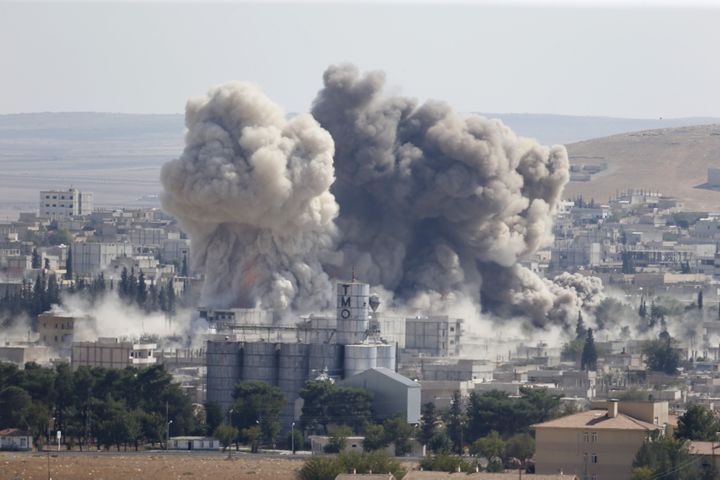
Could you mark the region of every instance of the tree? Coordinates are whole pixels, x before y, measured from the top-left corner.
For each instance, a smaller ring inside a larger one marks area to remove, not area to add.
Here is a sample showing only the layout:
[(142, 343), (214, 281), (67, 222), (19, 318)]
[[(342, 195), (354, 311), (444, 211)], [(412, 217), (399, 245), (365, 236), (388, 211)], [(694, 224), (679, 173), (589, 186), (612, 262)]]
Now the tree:
[(5, 428), (25, 428), (27, 424), (29, 410), (32, 400), (29, 394), (23, 389), (17, 386), (8, 386), (0, 391), (0, 429)]
[(181, 271), (181, 276), (186, 277), (188, 277), (189, 272), (188, 268), (187, 253), (184, 253), (183, 256)]
[(334, 480), (339, 474), (344, 473), (342, 466), (335, 457), (312, 456), (302, 466), (298, 473), (299, 480)]
[(647, 368), (652, 371), (663, 372), (670, 375), (677, 374), (677, 369), (680, 363), (680, 356), (675, 347), (675, 341), (667, 334), (656, 340), (646, 342), (643, 348), (643, 352), (646, 357)]
[(437, 418), (435, 406), (433, 402), (428, 402), (422, 405), (421, 422), (421, 426), (417, 436), (419, 442), (424, 445), (428, 445), (433, 437), (436, 433), (437, 428), (436, 426)]
[(223, 451), (226, 451), (227, 449), (234, 441), (238, 436), (238, 430), (233, 427), (228, 425), (220, 424), (212, 431), (213, 436), (218, 440), (223, 447)]
[(391, 473), (396, 479), (402, 479), (406, 472), (398, 461), (382, 452), (349, 452), (333, 457), (313, 456), (308, 459), (298, 473), (299, 480), (333, 480), (340, 474), (354, 471), (359, 474), (365, 474), (371, 472)]
[(404, 419), (400, 417), (396, 417), (391, 419), (386, 420), (383, 425), (386, 435), (387, 442), (394, 444), (395, 454), (397, 456), (402, 456), (406, 455), (412, 451), (412, 447), (411, 438), (414, 432), (413, 427)]
[(453, 444), (455, 453), (463, 454), (464, 444), (463, 436), (465, 427), (465, 418), (463, 414), (462, 398), (458, 389), (452, 393), (451, 404), (448, 413), (447, 431), (449, 437)]
[(207, 428), (207, 432), (214, 432), (217, 428), (223, 421), (223, 413), (220, 404), (214, 401), (209, 401), (204, 404), (205, 410), (205, 421)]
[(720, 431), (720, 423), (714, 413), (709, 409), (701, 405), (690, 405), (687, 410), (678, 420), (678, 427), (675, 433), (676, 438), (689, 440), (704, 441), (718, 441), (717, 432)]
[(581, 311), (578, 311), (578, 316), (576, 326), (576, 339), (582, 339), (586, 337), (587, 331), (583, 320), (582, 313)]
[(496, 431), (492, 431), (490, 434), (473, 442), (470, 451), (471, 454), (481, 456), (491, 460), (497, 457), (501, 457), (505, 451), (505, 443)]
[(420, 461), (420, 465), (421, 469), (427, 471), (432, 471), (454, 473), (458, 471), (469, 472), (473, 470), (473, 465), (468, 462), (458, 455), (441, 454), (430, 457), (427, 457)]
[(324, 448), (325, 453), (339, 453), (345, 449), (347, 442), (347, 437), (352, 436), (352, 430), (346, 426), (335, 426), (329, 428), (328, 434), (329, 434), (328, 444)]
[(595, 347), (592, 329), (588, 329), (586, 338), (581, 357), (581, 370), (597, 370), (597, 351)]
[(698, 465), (699, 457), (694, 459), (689, 452), (685, 440), (654, 434), (644, 442), (638, 451), (633, 462), (633, 477), (642, 478), (641, 474), (646, 474), (647, 470), (636, 470), (644, 467), (653, 471), (653, 478), (663, 478), (663, 480), (693, 480), (700, 477)]
[(147, 301), (147, 287), (145, 281), (145, 276), (142, 270), (138, 278), (138, 282), (136, 290), (136, 302), (140, 307), (144, 307)]
[(373, 424), (365, 426), (363, 445), (363, 451), (372, 451), (384, 449), (389, 445), (389, 442), (385, 430), (382, 425)]
[(340, 387), (327, 380), (309, 380), (300, 392), (300, 397), (304, 400), (301, 418), (301, 428), (317, 433), (327, 433), (327, 424), (350, 425), (354, 431), (360, 431), (365, 424), (370, 423), (373, 417), (372, 412), (372, 396), (367, 390), (349, 387)]
[(234, 402), (232, 408), (232, 424), (242, 432), (246, 429), (259, 425), (262, 439), (266, 443), (275, 444), (280, 427), (279, 418), (281, 412), (285, 405), (285, 397), (280, 389), (265, 382), (259, 381), (245, 381), (236, 384), (233, 394)]
[(73, 268), (72, 249), (72, 245), (68, 245), (67, 254), (65, 266), (65, 274), (64, 278), (67, 280), (72, 280), (73, 276)]
[(698, 291), (697, 300), (697, 307), (698, 309), (702, 309), (703, 307), (703, 291), (701, 290)]
[(41, 258), (37, 250), (37, 248), (33, 248), (32, 252), (31, 263), (31, 267), (34, 269), (39, 269), (41, 266)]
[(521, 433), (513, 436), (506, 442), (505, 453), (506, 458), (517, 458), (522, 464), (528, 459), (532, 458), (535, 451), (535, 439), (527, 433)]

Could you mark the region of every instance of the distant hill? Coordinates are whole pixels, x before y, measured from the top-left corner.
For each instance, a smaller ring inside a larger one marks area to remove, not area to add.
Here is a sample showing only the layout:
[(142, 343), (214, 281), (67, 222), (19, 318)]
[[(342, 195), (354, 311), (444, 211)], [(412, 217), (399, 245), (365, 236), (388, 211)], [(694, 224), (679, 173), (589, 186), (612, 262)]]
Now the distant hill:
[(519, 135), (534, 138), (544, 144), (565, 144), (630, 132), (666, 128), (670, 128), (699, 125), (716, 124), (720, 123), (720, 118), (706, 117), (701, 117), (670, 119), (631, 119), (607, 117), (575, 116), (540, 114), (524, 114), (482, 113), (487, 117), (500, 119)]
[[(81, 112), (77, 113), (36, 113), (0, 115), (0, 219), (4, 217), (2, 208), (16, 210), (36, 207), (38, 190), (74, 186), (95, 192), (96, 204), (100, 206), (157, 204), (156, 196), (160, 192), (159, 171), (163, 163), (179, 155), (183, 148), (184, 118), (182, 114), (158, 115)], [(705, 182), (706, 165), (720, 163), (720, 137), (714, 133), (719, 127), (700, 127), (696, 129), (659, 130), (590, 140), (569, 145), (573, 160), (582, 163), (597, 163), (599, 157), (613, 167), (607, 172), (598, 174), (592, 182), (569, 185), (570, 196), (582, 192), (601, 200), (617, 189), (633, 186), (656, 187), (670, 194), (688, 194), (690, 199), (698, 204), (710, 204), (720, 197), (720, 193), (691, 188)], [(697, 118), (652, 120), (531, 114), (507, 114), (485, 113), (488, 117), (499, 118), (520, 135), (535, 138), (546, 144), (564, 143), (638, 130), (712, 123), (720, 123), (720, 119)], [(671, 168), (677, 168), (677, 174), (669, 175)]]
[(605, 163), (609, 166), (605, 171), (595, 174), (590, 182), (570, 182), (565, 191), (566, 198), (581, 195), (604, 202), (619, 189), (640, 188), (660, 191), (664, 194), (681, 199), (687, 209), (720, 211), (720, 192), (701, 188), (707, 181), (707, 169), (711, 166), (720, 167), (720, 124), (651, 130), (611, 136), (567, 145), (571, 164), (576, 165), (592, 164), (596, 165)]

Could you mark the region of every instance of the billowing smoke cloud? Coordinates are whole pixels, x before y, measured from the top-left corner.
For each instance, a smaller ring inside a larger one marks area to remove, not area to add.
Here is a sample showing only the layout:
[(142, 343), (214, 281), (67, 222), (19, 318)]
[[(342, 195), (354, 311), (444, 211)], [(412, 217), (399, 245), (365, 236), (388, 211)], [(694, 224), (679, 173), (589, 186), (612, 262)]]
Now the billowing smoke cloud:
[(363, 280), (380, 285), (413, 306), (436, 309), (467, 295), (494, 311), (511, 315), (527, 315), (537, 324), (576, 317), (579, 307), (598, 301), (592, 297), (601, 287), (597, 280), (562, 276), (555, 282), (546, 281), (517, 262), (550, 242), (553, 214), (569, 176), (567, 152), (563, 146), (548, 148), (516, 135), (500, 121), (476, 116), (462, 116), (442, 102), (430, 101), (420, 105), (408, 98), (383, 96), (384, 73), (374, 71), (362, 76), (354, 66), (332, 66), (324, 73), (324, 88), (319, 92), (311, 112), (335, 140), (335, 167), (337, 178), (331, 190), (342, 207), (337, 222), (342, 234), (340, 248), (344, 255), (344, 271), (353, 267)]
[(211, 90), (206, 97), (189, 101), (186, 108), (186, 146), (181, 157), (164, 165), (161, 176), (165, 191), (162, 198), (164, 208), (177, 217), (191, 239), (194, 264), (205, 274), (202, 302), (217, 307), (255, 307), (305, 310), (327, 305), (332, 294), (332, 285), (321, 264), (322, 256), (332, 252), (336, 231), (333, 221), (337, 215), (338, 206), (328, 188), (334, 182), (332, 137), (309, 115), (300, 115), (286, 122), (284, 111), (252, 85), (241, 83), (229, 83)]
[(212, 89), (206, 97), (188, 102), (186, 117), (188, 131), (183, 155), (163, 167), (163, 206), (178, 218), (191, 238), (194, 263), (206, 276), (202, 301), (215, 306), (257, 306), (305, 311), (329, 306), (332, 289), (329, 278), (347, 278), (353, 269), (359, 278), (390, 294), (401, 305), (433, 311), (450, 311), (455, 303), (467, 301), (503, 316), (525, 315), (538, 325), (573, 322), (580, 308), (595, 306), (601, 297), (599, 280), (565, 274), (552, 281), (543, 279), (518, 263), (550, 241), (553, 215), (569, 176), (567, 152), (561, 145), (549, 148), (515, 134), (498, 120), (459, 115), (443, 102), (429, 101), (419, 106), (413, 99), (383, 95), (384, 75), (379, 71), (362, 75), (353, 66), (332, 66), (324, 73), (324, 86), (313, 103), (312, 113), (286, 121), (282, 110), (251, 85), (234, 83)]

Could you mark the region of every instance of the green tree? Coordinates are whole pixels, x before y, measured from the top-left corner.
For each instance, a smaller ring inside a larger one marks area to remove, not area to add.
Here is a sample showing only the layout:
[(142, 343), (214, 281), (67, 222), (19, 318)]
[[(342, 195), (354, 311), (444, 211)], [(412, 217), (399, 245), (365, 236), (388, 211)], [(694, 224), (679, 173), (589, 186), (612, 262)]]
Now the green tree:
[(364, 432), (363, 449), (366, 451), (372, 451), (384, 449), (389, 445), (389, 442), (385, 430), (382, 425), (374, 424), (370, 424), (365, 427)]
[(655, 478), (661, 477), (665, 480), (694, 480), (700, 477), (699, 457), (694, 458), (690, 455), (685, 440), (654, 434), (644, 442), (638, 451), (633, 462), (633, 475), (639, 476), (641, 474), (635, 470), (642, 467), (651, 469)]
[(34, 269), (39, 269), (41, 266), (41, 258), (37, 250), (37, 248), (33, 248), (32, 252), (31, 261), (31, 267)]
[(405, 475), (405, 471), (397, 460), (386, 453), (387, 452), (376, 451), (374, 452), (344, 452), (339, 454), (336, 458), (343, 472), (351, 472), (355, 471), (359, 474), (366, 474), (372, 472), (392, 473), (395, 478), (400, 479)]
[(412, 445), (411, 438), (414, 432), (414, 428), (404, 419), (400, 417), (394, 417), (394, 418), (386, 420), (383, 425), (388, 442), (394, 444), (395, 456), (402, 456), (406, 455), (412, 451)]
[(421, 469), (427, 471), (432, 471), (454, 473), (459, 470), (465, 472), (470, 472), (474, 470), (474, 466), (458, 455), (442, 454), (438, 454), (421, 460), (420, 465)]
[(470, 453), (474, 455), (482, 456), (490, 460), (497, 457), (502, 457), (506, 446), (504, 441), (496, 431), (492, 431), (490, 434), (475, 441), (471, 446)]
[(344, 426), (333, 426), (328, 429), (328, 444), (324, 447), (325, 453), (339, 453), (347, 446), (347, 438), (353, 434), (352, 430), (348, 426), (342, 425)]
[(701, 405), (691, 405), (683, 415), (678, 418), (678, 427), (675, 433), (676, 438), (689, 440), (704, 441), (718, 441), (717, 434), (720, 429), (720, 423), (716, 415), (709, 409)]
[(463, 410), (462, 399), (458, 390), (455, 390), (452, 395), (450, 407), (448, 413), (447, 429), (448, 435), (453, 444), (454, 451), (462, 455), (464, 447), (464, 434), (466, 419)]
[(344, 473), (342, 466), (335, 457), (311, 456), (302, 466), (298, 473), (299, 480), (334, 480), (339, 474)]
[(593, 337), (593, 333), (592, 328), (588, 328), (587, 332), (587, 336), (585, 338), (585, 344), (583, 348), (582, 354), (580, 358), (580, 368), (583, 370), (597, 370), (597, 357), (598, 359), (597, 351), (595, 348), (595, 340)]
[(584, 339), (586, 336), (587, 332), (587, 328), (586, 328), (583, 320), (582, 313), (581, 311), (578, 311), (578, 316), (576, 324), (576, 339)]
[(72, 245), (68, 245), (67, 254), (65, 266), (65, 273), (64, 278), (67, 280), (72, 280), (73, 276), (73, 268), (72, 249)]
[(233, 394), (234, 402), (232, 408), (232, 424), (241, 431), (259, 424), (262, 434), (262, 440), (267, 443), (275, 444), (280, 427), (280, 415), (285, 405), (285, 397), (280, 389), (265, 382), (259, 381), (246, 381), (236, 384)]
[(642, 467), (637, 467), (632, 470), (630, 480), (655, 480), (656, 478), (655, 472), (653, 468), (646, 466)]
[(208, 432), (214, 432), (217, 428), (223, 421), (223, 414), (222, 409), (219, 403), (214, 401), (209, 401), (204, 404), (205, 412), (205, 421)]
[(535, 451), (535, 440), (529, 433), (519, 433), (507, 440), (505, 448), (505, 458), (517, 458), (522, 463), (531, 458)]
[(436, 433), (437, 429), (437, 415), (435, 406), (433, 402), (427, 402), (422, 406), (421, 419), (421, 426), (417, 436), (419, 442), (424, 445), (428, 445)]
[(677, 369), (680, 363), (680, 356), (675, 346), (675, 341), (668, 334), (662, 338), (646, 342), (643, 348), (643, 352), (646, 357), (647, 368), (652, 371), (663, 372), (670, 375), (677, 374)]
[(17, 386), (12, 385), (0, 390), (0, 429), (5, 428), (27, 428), (29, 408), (32, 402), (30, 395), (23, 389)]
[(231, 426), (223, 424), (219, 424), (213, 431), (213, 435), (220, 443), (223, 447), (223, 451), (226, 451), (227, 449), (235, 440), (238, 437), (239, 433), (237, 429)]
[(300, 391), (300, 396), (304, 402), (300, 420), (302, 429), (315, 433), (327, 433), (327, 427), (330, 423), (351, 426), (356, 433), (366, 424), (371, 423), (373, 417), (372, 408), (372, 395), (366, 390), (357, 388), (337, 386), (328, 380), (309, 380)]
[(244, 429), (240, 431), (240, 436), (250, 445), (251, 449), (251, 453), (257, 453), (259, 450), (260, 440), (262, 437), (262, 432), (260, 426), (254, 425)]

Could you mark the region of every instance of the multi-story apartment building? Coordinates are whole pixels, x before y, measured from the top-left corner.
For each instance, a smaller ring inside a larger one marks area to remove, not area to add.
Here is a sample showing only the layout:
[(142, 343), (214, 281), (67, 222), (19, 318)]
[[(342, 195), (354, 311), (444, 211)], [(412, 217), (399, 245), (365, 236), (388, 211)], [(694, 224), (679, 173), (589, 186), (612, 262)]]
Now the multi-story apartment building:
[(668, 422), (668, 402), (620, 402), (611, 400), (607, 402), (597, 402), (596, 408), (534, 425), (536, 433), (536, 445), (535, 464), (537, 474), (555, 474), (559, 473), (574, 474), (582, 480), (611, 480), (628, 478), (631, 472), (633, 460), (638, 450), (650, 433), (659, 430), (664, 431)]
[(455, 356), (459, 355), (462, 319), (452, 318), (445, 316), (430, 316), (422, 317), (407, 318), (405, 328), (405, 349), (416, 351), (417, 353), (434, 356)]
[(72, 266), (74, 274), (93, 274), (107, 268), (113, 260), (119, 257), (132, 256), (134, 251), (131, 243), (95, 243), (75, 242), (72, 246)]
[(41, 217), (58, 218), (68, 218), (74, 216), (91, 214), (93, 208), (93, 194), (90, 192), (82, 192), (75, 188), (71, 188), (65, 191), (59, 190), (41, 191), (39, 201), (39, 213)]

